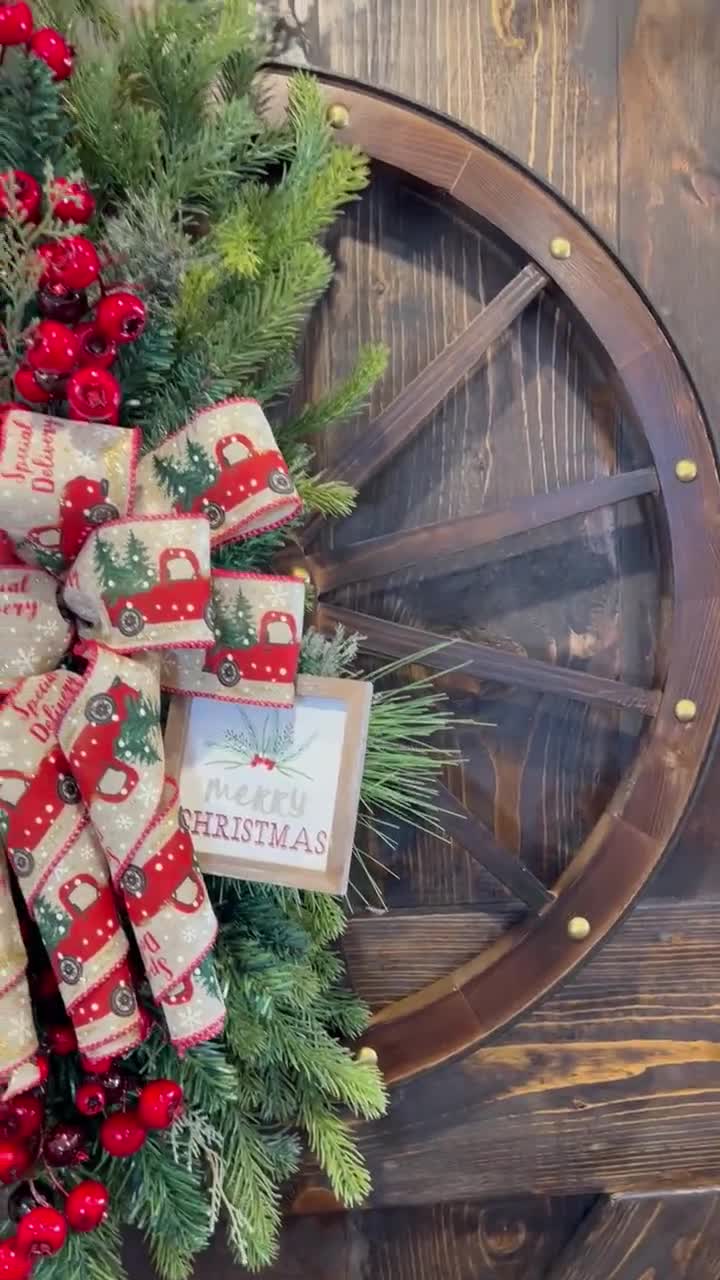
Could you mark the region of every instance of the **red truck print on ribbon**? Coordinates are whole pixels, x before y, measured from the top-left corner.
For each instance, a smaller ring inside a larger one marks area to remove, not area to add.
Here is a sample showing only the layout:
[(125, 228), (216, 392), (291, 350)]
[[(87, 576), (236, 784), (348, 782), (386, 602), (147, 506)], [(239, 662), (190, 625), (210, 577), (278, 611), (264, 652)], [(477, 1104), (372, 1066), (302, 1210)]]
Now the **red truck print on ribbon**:
[(14, 545), (8, 533), (4, 530), (0, 530), (0, 567), (4, 568), (9, 567), (21, 566), (24, 562), (17, 556)]
[(268, 611), (262, 617), (258, 631), (258, 643), (244, 648), (239, 648), (222, 645), (209, 649), (206, 654), (203, 670), (215, 674), (223, 686), (232, 687), (242, 680), (278, 683), (293, 682), (296, 673), (299, 657), (299, 646), (296, 620), (292, 614), (281, 611)]
[(107, 501), (108, 483), (107, 479), (97, 480), (79, 476), (69, 481), (64, 487), (61, 502), (60, 525), (39, 526), (30, 530), (18, 545), (28, 545), (34, 553), (39, 565), (52, 573), (59, 573), (75, 559), (87, 537), (94, 528), (119, 517), (118, 507)]
[(200, 495), (194, 498), (190, 510), (194, 513), (206, 515), (212, 530), (217, 530), (225, 523), (226, 513), (266, 488), (279, 495), (288, 496), (294, 493), (294, 486), (281, 453), (276, 450), (258, 452), (247, 436), (236, 433), (219, 439), (215, 447), (215, 457), (220, 473), (216, 480)]
[(211, 590), (209, 574), (203, 577), (197, 557), (191, 550), (180, 548), (168, 548), (161, 553), (159, 560), (159, 581), (147, 589), (122, 596), (111, 603), (105, 597), (105, 602), (111, 622), (124, 637), (133, 638), (139, 635), (147, 625), (204, 619), (209, 623), (211, 616), (210, 594)]
[(125, 1018), (133, 1017), (137, 1008), (137, 1001), (132, 985), (132, 979), (128, 965), (124, 963), (120, 968), (116, 968), (101, 984), (90, 992), (84, 1001), (73, 1008), (72, 1016), (76, 1031), (90, 1024), (96, 1024), (106, 1017), (112, 1014)]
[(85, 964), (95, 956), (115, 934), (119, 927), (113, 890), (110, 884), (99, 884), (95, 877), (88, 873), (81, 873), (74, 876), (62, 886), (59, 892), (60, 903), (69, 918), (69, 925), (59, 942), (51, 957), (53, 968), (58, 980), (72, 986), (80, 981)]
[(74, 775), (78, 779), (85, 802), (89, 805), (96, 796), (109, 803), (120, 803), (127, 799), (139, 782), (139, 772), (118, 758), (116, 751), (127, 717), (129, 701), (139, 699), (137, 691), (117, 677), (106, 692), (93, 695), (86, 704), (84, 714), (88, 724), (84, 726), (74, 744), (69, 759)]
[(166, 903), (183, 913), (193, 914), (202, 906), (204, 899), (204, 883), (195, 863), (192, 841), (185, 831), (179, 828), (143, 868), (130, 865), (122, 875), (120, 883), (125, 895), (126, 904), (131, 923), (138, 925), (153, 917)]
[(176, 1006), (188, 1003), (192, 1000), (194, 993), (194, 985), (191, 976), (188, 974), (185, 978), (174, 987), (163, 999), (162, 1003), (172, 1006)]
[(31, 875), (34, 869), (34, 852), (66, 805), (77, 805), (80, 800), (80, 790), (59, 747), (55, 748), (44, 757), (33, 776), (14, 770), (0, 770), (0, 829), (4, 829), (7, 852), (17, 875), (22, 878)]

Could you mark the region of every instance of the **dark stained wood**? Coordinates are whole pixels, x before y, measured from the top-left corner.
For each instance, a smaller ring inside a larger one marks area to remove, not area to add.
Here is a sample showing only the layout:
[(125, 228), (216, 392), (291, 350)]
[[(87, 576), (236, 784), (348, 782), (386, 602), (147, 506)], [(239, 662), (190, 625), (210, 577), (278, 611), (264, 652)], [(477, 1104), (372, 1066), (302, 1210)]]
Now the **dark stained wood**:
[(553, 900), (553, 895), (521, 861), (501, 848), (486, 825), (473, 815), (445, 786), (441, 785), (438, 790), (438, 803), (441, 810), (444, 831), (451, 836), (476, 859), (517, 899), (533, 910), (539, 910)]
[[(542, 1197), (520, 1197), (504, 1202), (489, 1201), (416, 1208), (288, 1219), (278, 1263), (265, 1274), (268, 1280), (376, 1280), (527, 1280), (541, 1274), (572, 1236), (588, 1209), (588, 1198), (576, 1197), (553, 1201)], [(248, 1274), (240, 1270), (232, 1273), (239, 1277)]]
[[(586, 322), (614, 368), (621, 395), (643, 429), (656, 466), (668, 532), (674, 594), (672, 648), (663, 658), (664, 693), (639, 691), (639, 710), (658, 712), (648, 743), (616, 794), (611, 811), (598, 824), (556, 887), (561, 898), (532, 922), (517, 927), (470, 965), (376, 1016), (369, 1037), (391, 1079), (402, 1079), (465, 1051), (525, 1009), (605, 935), (633, 899), (662, 856), (692, 793), (720, 706), (718, 603), (720, 592), (720, 533), (711, 515), (720, 503), (720, 485), (701, 411), (683, 369), (645, 303), (597, 238), (531, 178), (469, 133), (411, 105), (363, 87), (328, 82), (327, 101), (342, 101), (348, 112), (347, 136), (386, 164), (442, 188), (519, 245), (551, 276)], [(536, 688), (593, 695), (590, 682), (599, 678), (541, 664), (462, 641), (452, 650), (459, 661), (467, 658), (469, 674), (487, 676), (489, 664), (502, 684), (519, 684), (537, 678)], [(413, 638), (416, 647), (438, 642), (432, 633), (321, 605), (320, 623), (341, 622), (365, 632), (370, 650), (407, 657)], [(618, 681), (596, 683), (597, 699), (637, 708), (637, 690)], [(591, 943), (575, 944), (567, 934), (570, 915), (592, 916)], [(674, 472), (677, 459), (691, 456), (698, 466), (694, 484), (682, 484)], [(690, 730), (674, 714), (679, 699), (692, 699), (698, 710)], [(282, 74), (274, 82), (276, 108), (282, 109), (285, 86)], [(445, 648), (430, 657), (432, 667), (448, 668)], [(563, 236), (571, 251), (560, 256), (552, 250), (557, 236)]]
[[(720, 1073), (720, 1032), (716, 1015), (720, 1000), (720, 901), (680, 903), (652, 901), (638, 905), (608, 942), (561, 987), (497, 1039), (456, 1063), (448, 1064), (393, 1091), (389, 1117), (357, 1130), (375, 1182), (374, 1204), (406, 1205), (481, 1196), (511, 1196), (528, 1187), (550, 1195), (599, 1191), (638, 1193), (720, 1184), (720, 1152), (714, 1131)], [(400, 916), (398, 928), (404, 930), (409, 965), (422, 964), (423, 936), (421, 921)], [(391, 967), (376, 963), (366, 992), (382, 1004), (396, 995)], [(360, 962), (361, 935), (353, 941), (353, 976), (369, 975), (370, 958)], [(378, 921), (364, 942), (378, 957), (385, 954)], [(309, 1171), (309, 1185), (317, 1185), (317, 1175)], [(392, 934), (393, 916), (383, 922)], [(434, 946), (447, 945), (435, 934)]]
[(351, 611), (323, 602), (317, 610), (317, 625), (323, 630), (332, 630), (338, 624), (363, 634), (363, 647), (366, 651), (390, 658), (409, 659), (423, 652), (421, 664), (439, 672), (461, 670), (463, 675), (561, 696), (588, 703), (600, 703), (637, 711), (650, 717), (656, 714), (660, 701), (660, 691), (642, 689), (573, 669), (554, 666), (482, 643), (457, 640)]
[[(375, 473), (388, 465), (398, 452), (406, 446), (432, 413), (459, 382), (476, 368), (491, 346), (541, 291), (547, 282), (547, 277), (535, 265), (529, 264), (471, 321), (466, 329), (417, 375), (374, 421), (371, 430), (349, 448), (328, 470), (328, 478), (339, 477), (359, 489), (365, 486)], [(312, 519), (305, 528), (304, 540), (307, 545), (319, 530), (322, 521)]]
[(546, 1274), (545, 1280), (595, 1280), (602, 1275), (616, 1280), (706, 1280), (714, 1280), (720, 1272), (720, 1195), (716, 1189), (695, 1192), (639, 1197), (620, 1196), (601, 1201), (579, 1226), (575, 1235)]
[(435, 560), (496, 543), (599, 508), (657, 492), (657, 478), (653, 468), (643, 468), (631, 472), (619, 473), (567, 488), (517, 499), (502, 509), (483, 511), (451, 521), (428, 525), (407, 531), (367, 540), (347, 548), (308, 556), (307, 565), (317, 591), (322, 594), (341, 586), (383, 576), (418, 565), (426, 572)]

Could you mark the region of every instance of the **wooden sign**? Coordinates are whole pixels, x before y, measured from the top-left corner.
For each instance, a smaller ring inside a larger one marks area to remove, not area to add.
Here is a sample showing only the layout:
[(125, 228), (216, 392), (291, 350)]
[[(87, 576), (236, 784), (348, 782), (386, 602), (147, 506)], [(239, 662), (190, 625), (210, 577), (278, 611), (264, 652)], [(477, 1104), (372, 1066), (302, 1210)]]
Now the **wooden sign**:
[(182, 821), (192, 836), (202, 869), (209, 873), (340, 894), (347, 888), (357, 815), (373, 685), (363, 681), (300, 676), (295, 706), (288, 710), (228, 703), (201, 697), (173, 699), (166, 729), (166, 752), (169, 770), (179, 779)]

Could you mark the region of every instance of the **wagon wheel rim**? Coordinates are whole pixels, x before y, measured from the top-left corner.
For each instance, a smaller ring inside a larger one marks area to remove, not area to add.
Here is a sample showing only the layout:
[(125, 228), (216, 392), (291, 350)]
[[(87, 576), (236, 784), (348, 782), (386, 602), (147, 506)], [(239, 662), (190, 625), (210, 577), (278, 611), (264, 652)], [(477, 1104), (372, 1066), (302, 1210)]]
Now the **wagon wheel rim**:
[[(405, 447), (459, 382), (479, 366), (491, 345), (551, 282), (581, 315), (611, 364), (623, 396), (651, 451), (653, 465), (510, 503), (507, 507), (345, 547), (340, 554), (312, 552), (320, 521), (310, 520), (304, 533), (305, 564), (318, 595), (317, 626), (330, 629), (338, 622), (366, 636), (365, 651), (397, 660), (447, 641), (447, 637), (335, 606), (325, 598), (335, 588), (407, 568), (430, 555), (430, 543), (442, 540), (444, 555), (534, 530), (568, 517), (644, 495), (662, 505), (666, 531), (665, 563), (671, 568), (672, 606), (667, 659), (661, 685), (648, 689), (527, 658), (476, 642), (460, 641), (424, 656), (421, 664), (438, 672), (459, 666), (481, 680), (642, 712), (650, 729), (607, 808), (551, 890), (496, 842), (491, 832), (446, 790), (441, 797), (447, 831), (528, 907), (528, 915), (472, 961), (376, 1013), (363, 1042), (374, 1049), (388, 1081), (401, 1081), (467, 1052), (523, 1014), (586, 959), (628, 911), (669, 848), (698, 786), (720, 708), (720, 680), (714, 680), (720, 595), (720, 537), (711, 518), (720, 508), (720, 481), (701, 403), (687, 370), (651, 305), (608, 246), (561, 196), (488, 141), (449, 118), (390, 93), (318, 71), (332, 122), (341, 128), (340, 140), (358, 144), (376, 161), (429, 185), (488, 221), (526, 254), (528, 264), (385, 409), (325, 473), (361, 488)], [(269, 79), (269, 113), (284, 114), (289, 70), (273, 67)]]

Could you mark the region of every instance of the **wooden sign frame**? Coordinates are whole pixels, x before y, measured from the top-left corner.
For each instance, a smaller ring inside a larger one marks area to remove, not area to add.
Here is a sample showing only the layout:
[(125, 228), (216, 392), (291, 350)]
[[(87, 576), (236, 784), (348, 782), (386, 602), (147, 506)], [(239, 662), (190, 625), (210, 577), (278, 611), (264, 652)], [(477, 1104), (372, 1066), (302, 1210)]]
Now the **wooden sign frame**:
[[(353, 848), (373, 689), (372, 684), (362, 680), (300, 676), (297, 683), (297, 697), (325, 699), (344, 704), (346, 716), (339, 766), (335, 805), (329, 834), (327, 859), (323, 871), (316, 871), (287, 864), (278, 865), (243, 857), (241, 851), (236, 851), (236, 871), (229, 870), (230, 859), (202, 847), (203, 836), (191, 833), (202, 871), (208, 873), (339, 895), (346, 893)], [(172, 697), (165, 734), (166, 765), (170, 774), (178, 779), (182, 798), (182, 772), (188, 744), (192, 706), (198, 699), (179, 696)], [(232, 704), (218, 702), (217, 706), (226, 716)]]

